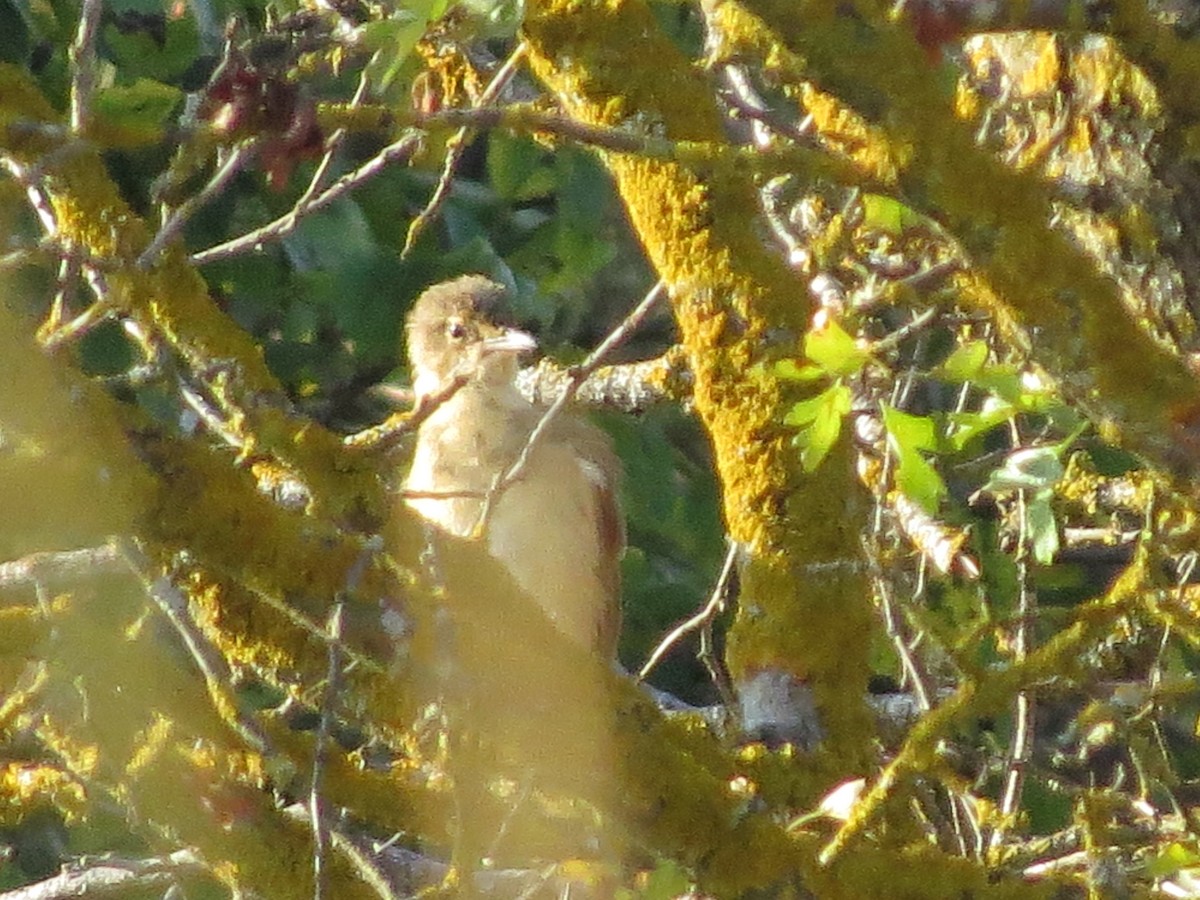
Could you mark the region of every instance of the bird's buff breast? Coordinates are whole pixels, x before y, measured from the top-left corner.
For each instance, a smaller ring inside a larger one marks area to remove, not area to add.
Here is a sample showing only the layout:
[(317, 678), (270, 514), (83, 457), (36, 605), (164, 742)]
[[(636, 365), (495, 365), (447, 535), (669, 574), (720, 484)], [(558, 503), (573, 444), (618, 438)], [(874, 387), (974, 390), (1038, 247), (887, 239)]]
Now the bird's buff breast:
[[(534, 449), (524, 477), (509, 485), (494, 501), (484, 533), (490, 555), (503, 563), (522, 589), (535, 599), (560, 630), (588, 647), (594, 643), (608, 600), (595, 541), (587, 536), (596, 526), (596, 480), (602, 474), (563, 447), (544, 442)], [(448, 404), (433, 415), (442, 417), (436, 440), (419, 440), (406, 486), (406, 503), (431, 524), (460, 537), (472, 537), (495, 473), (508, 470), (524, 448), (528, 432), (512, 428), (511, 411), (494, 404), (478, 404), (465, 415)]]

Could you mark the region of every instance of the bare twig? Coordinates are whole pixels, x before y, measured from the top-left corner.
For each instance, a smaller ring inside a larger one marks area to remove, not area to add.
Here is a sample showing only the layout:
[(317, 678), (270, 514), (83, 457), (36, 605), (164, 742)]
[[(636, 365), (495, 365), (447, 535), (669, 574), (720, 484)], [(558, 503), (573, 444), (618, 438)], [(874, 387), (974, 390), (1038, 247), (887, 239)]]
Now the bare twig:
[[(713, 621), (725, 608), (729, 584), (734, 572), (738, 546), (735, 542), (729, 540), (729, 547), (722, 568), (712, 591), (705, 605), (695, 614), (678, 625), (662, 639), (643, 665), (636, 677), (637, 682), (645, 680), (669, 650), (673, 646), (687, 634), (699, 628), (710, 627)], [(710, 667), (714, 683), (720, 685), (721, 680)]]
[(90, 116), (90, 108), (94, 87), (96, 63), (96, 41), (103, 4), (102, 0), (82, 0), (79, 24), (69, 54), (72, 70), (70, 106), (70, 128), (77, 136), (86, 129)]
[[(59, 234), (57, 218), (50, 201), (40, 183), (42, 161), (37, 165), (28, 165), (5, 155), (0, 155), (0, 163), (13, 179), (25, 189), (27, 201), (40, 221), (47, 238), (54, 240)], [(66, 148), (59, 148), (59, 153)]]
[[(522, 105), (445, 110), (426, 115), (416, 114), (405, 120), (412, 128), (425, 130), (443, 127), (480, 129), (503, 128), (526, 133), (548, 133), (604, 149), (691, 164), (709, 164), (722, 159), (768, 171), (784, 167), (796, 168), (849, 182), (863, 179), (853, 167), (814, 150), (787, 146), (764, 151), (715, 143), (673, 142), (664, 138), (623, 129), (592, 125), (555, 113), (548, 113)], [(302, 207), (296, 205), (284, 216), (250, 233), (192, 255), (192, 264), (203, 265), (255, 250), (267, 242), (277, 240), (294, 230), (301, 217), (322, 209), (376, 175), (389, 165), (412, 154), (423, 139), (421, 132), (410, 132)]]
[(344, 614), (347, 598), (356, 591), (372, 558), (382, 547), (382, 541), (376, 537), (366, 541), (347, 574), (343, 589), (336, 598), (328, 620), (327, 672), (322, 695), (319, 724), (314, 739), (314, 747), (310, 785), (309, 812), (314, 841), (313, 863), (314, 883), (314, 900), (321, 900), (326, 894), (326, 871), (325, 860), (329, 834), (329, 824), (323, 809), (321, 787), (329, 750), (329, 738), (333, 730), (337, 700), (341, 687), (343, 671), (343, 655), (341, 650), (344, 626)]
[(864, 177), (851, 165), (829, 158), (817, 150), (788, 144), (763, 148), (716, 142), (673, 141), (665, 137), (624, 128), (596, 125), (574, 119), (558, 112), (547, 112), (527, 104), (512, 104), (504, 106), (446, 109), (430, 114), (415, 114), (405, 118), (406, 124), (425, 129), (444, 127), (468, 127), (478, 129), (503, 129), (521, 133), (539, 133), (553, 135), (597, 148), (686, 164), (710, 164), (722, 160), (750, 166), (755, 171), (775, 171), (789, 165), (806, 171), (823, 173), (851, 184)]
[[(420, 234), (438, 213), (448, 197), (454, 174), (463, 155), (470, 143), (472, 128), (463, 125), (448, 142), (442, 172), (434, 191), (426, 206), (411, 222), (407, 232), (405, 243), (400, 255), (403, 260), (409, 256)], [(491, 106), (511, 80), (528, 51), (528, 45), (521, 41), (495, 74), (475, 105), (478, 108)]]
[[(334, 160), (348, 133), (347, 128), (338, 128), (326, 142), (325, 153), (315, 169), (309, 184), (293, 208), (307, 206), (324, 186)], [(363, 69), (349, 108), (353, 109), (361, 106), (366, 96), (369, 83), (368, 77), (369, 65)]]
[(796, 123), (772, 109), (752, 82), (749, 71), (743, 66), (727, 63), (719, 67), (724, 79), (724, 98), (737, 113), (754, 123), (754, 141), (757, 146), (765, 148), (772, 143), (772, 131), (785, 138), (801, 142), (812, 141), (814, 137), (813, 118), (811, 114), (807, 114)]
[(387, 166), (412, 154), (420, 144), (421, 134), (408, 132), (404, 137), (389, 145), (357, 169), (340, 178), (329, 187), (303, 205), (297, 203), (282, 217), (242, 236), (191, 255), (193, 265), (203, 265), (226, 259), (261, 248), (266, 243), (283, 238), (294, 230), (303, 216), (320, 211), (384, 170)]
[(328, 835), (328, 828), (321, 795), (321, 788), (328, 752), (328, 740), (332, 730), (335, 700), (341, 681), (341, 655), (339, 647), (342, 638), (344, 611), (344, 598), (339, 597), (335, 602), (328, 624), (329, 642), (327, 646), (327, 675), (322, 699), (319, 725), (315, 735), (310, 786), (309, 806), (310, 822), (313, 835), (313, 854), (314, 900), (322, 900), (326, 891), (326, 872), (325, 859)]
[(451, 377), (433, 393), (419, 398), (416, 407), (408, 412), (393, 414), (380, 424), (348, 436), (342, 441), (345, 447), (358, 450), (375, 450), (393, 446), (406, 435), (416, 430), (421, 423), (465, 386), (470, 377), (463, 372)]
[(25, 247), (16, 249), (0, 255), (0, 271), (7, 269), (13, 269), (32, 264), (45, 258), (45, 247), (38, 247)]
[(126, 859), (110, 856), (94, 860), (83, 860), (65, 865), (62, 871), (51, 877), (23, 887), (0, 893), (0, 900), (61, 900), (86, 896), (106, 896), (127, 895), (131, 892), (169, 889), (185, 876), (212, 875), (193, 850), (180, 850), (165, 857), (146, 859)]
[[(1015, 696), (1013, 732), (999, 811), (1000, 818), (988, 841), (990, 848), (995, 849), (1004, 842), (1006, 825), (1016, 814), (1021, 801), (1026, 768), (1033, 750), (1034, 732), (1033, 726), (1034, 699), (1030, 691), (1022, 690)], [(1018, 616), (1013, 637), (1014, 660), (1018, 663), (1025, 662), (1029, 651), (1031, 619), (1036, 609), (1036, 597), (1030, 585), (1029, 559), (1031, 538), (1027, 528), (1026, 492), (1022, 490), (1017, 493), (1019, 532), (1019, 550), (1016, 562), (1018, 577)]]
[(16, 560), (0, 563), (0, 588), (9, 588), (24, 585), (30, 585), (55, 579), (75, 579), (120, 571), (125, 565), (116, 544), (109, 543), (96, 547), (67, 551), (48, 551), (35, 553)]
[(883, 574), (875, 554), (868, 552), (870, 563), (886, 631), (900, 659), (906, 676), (920, 712), (924, 713), (932, 709), (931, 690), (928, 677), (913, 653), (906, 635), (895, 612), (890, 586)]
[[(640, 413), (664, 401), (686, 402), (691, 393), (691, 376), (686, 357), (681, 348), (676, 347), (655, 358), (599, 367), (578, 388), (575, 399), (579, 403), (627, 413)], [(519, 370), (517, 377), (517, 388), (525, 398), (538, 405), (548, 405), (565, 389), (571, 378), (571, 369), (545, 357), (535, 365)]]
[(219, 651), (203, 634), (191, 615), (186, 596), (167, 576), (155, 572), (151, 561), (133, 541), (120, 541), (119, 551), (131, 570), (141, 579), (148, 595), (175, 629), (203, 676), (209, 695), (218, 714), (249, 747), (264, 755), (271, 755), (272, 751), (266, 734), (252, 717), (242, 713), (232, 691), (232, 674), (226, 661)]
[(229, 155), (202, 189), (174, 210), (136, 262), (138, 269), (146, 270), (154, 264), (167, 244), (179, 234), (192, 216), (202, 207), (223, 191), (237, 174), (253, 157), (257, 149), (255, 144), (249, 143), (238, 147)]
[(571, 370), (569, 380), (563, 391), (545, 412), (531, 432), (515, 462), (504, 472), (498, 475), (485, 498), (474, 530), (480, 534), (485, 528), (495, 503), (506, 489), (522, 477), (534, 450), (550, 426), (570, 401), (588, 376), (600, 366), (610, 353), (623, 344), (656, 305), (665, 288), (665, 283), (660, 280), (630, 313), (585, 360), (583, 364)]

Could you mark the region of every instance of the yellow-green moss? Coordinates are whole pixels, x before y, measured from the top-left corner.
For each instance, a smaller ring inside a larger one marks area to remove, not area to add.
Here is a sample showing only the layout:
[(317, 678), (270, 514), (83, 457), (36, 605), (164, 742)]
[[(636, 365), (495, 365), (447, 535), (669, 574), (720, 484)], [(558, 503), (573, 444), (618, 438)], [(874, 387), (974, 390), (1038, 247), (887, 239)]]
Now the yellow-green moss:
[[(693, 376), (695, 407), (713, 439), (728, 532), (752, 552), (742, 577), (742, 602), (726, 656), (736, 679), (773, 665), (814, 682), (831, 719), (830, 740), (847, 769), (863, 764), (869, 726), (861, 700), (867, 665), (851, 648), (862, 647), (869, 602), (864, 576), (858, 568), (858, 492), (847, 446), (834, 453), (818, 477), (801, 478), (779, 423), (789, 402), (775, 381), (751, 376), (751, 367), (761, 359), (763, 338), (771, 328), (790, 328), (798, 336), (807, 326), (809, 300), (792, 275), (764, 247), (752, 223), (758, 208), (754, 182), (733, 170), (694, 171), (677, 164), (611, 153), (604, 155), (648, 254), (670, 290)], [(668, 138), (715, 142), (724, 138), (707, 83), (663, 36), (642, 3), (532, 3), (526, 25), (534, 71), (556, 93), (571, 115), (589, 124), (662, 130)], [(832, 578), (822, 564), (843, 565), (840, 577)], [(840, 647), (837, 661), (823, 647)], [(822, 522), (820, 528), (803, 528), (804, 522)]]

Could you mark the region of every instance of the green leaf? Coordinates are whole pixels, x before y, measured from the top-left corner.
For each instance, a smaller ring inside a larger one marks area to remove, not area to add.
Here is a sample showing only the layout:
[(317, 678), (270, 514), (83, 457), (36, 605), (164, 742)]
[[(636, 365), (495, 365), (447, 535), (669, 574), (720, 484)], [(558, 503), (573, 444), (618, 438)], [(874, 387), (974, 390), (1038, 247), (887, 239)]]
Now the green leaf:
[(936, 432), (933, 420), (926, 416), (916, 416), (897, 409), (887, 404), (882, 404), (883, 423), (894, 443), (916, 450), (934, 451), (937, 446)]
[(692, 886), (692, 882), (686, 871), (674, 861), (663, 859), (649, 875), (640, 896), (644, 900), (671, 900), (688, 894)]
[(857, 345), (856, 341), (834, 320), (828, 319), (822, 326), (811, 331), (806, 335), (804, 344), (805, 354), (811, 361), (831, 375), (842, 376), (856, 374), (870, 359), (870, 352)]
[(97, 93), (93, 103), (93, 110), (107, 140), (119, 142), (130, 141), (137, 143), (155, 141), (160, 136), (166, 121), (183, 97), (182, 92), (175, 87), (142, 77), (130, 85), (109, 87)]
[(492, 185), (500, 197), (507, 200), (522, 202), (551, 195), (558, 186), (556, 174), (551, 158), (531, 140), (495, 133), (488, 143), (487, 168)]
[(934, 370), (934, 376), (953, 382), (966, 382), (975, 380), (980, 374), (987, 360), (989, 351), (986, 342), (977, 339), (958, 346), (943, 363)]
[(1148, 859), (1145, 865), (1146, 874), (1155, 878), (1162, 878), (1169, 877), (1184, 869), (1200, 866), (1200, 856), (1193, 850), (1178, 842), (1173, 842), (1160, 850), (1157, 854)]
[(982, 489), (993, 493), (1018, 490), (1040, 490), (1053, 487), (1062, 477), (1065, 471), (1056, 447), (1042, 447), (1018, 450), (1009, 455), (1002, 466), (994, 471)]
[(800, 431), (793, 440), (793, 445), (801, 450), (801, 463), (804, 470), (810, 472), (818, 467), (839, 437), (845, 416), (851, 409), (852, 394), (847, 386), (837, 383), (814, 397), (796, 403), (784, 418), (785, 424), (802, 427)]
[(396, 10), (390, 18), (384, 21), (367, 23), (360, 30), (363, 47), (369, 50), (379, 51), (379, 56), (368, 69), (371, 74), (378, 74), (378, 81), (381, 88), (388, 87), (401, 70), (430, 23), (443, 15), (450, 0), (407, 0), (402, 9)]
[(966, 413), (950, 413), (948, 417), (950, 427), (948, 436), (952, 449), (956, 451), (963, 451), (972, 440), (1000, 425), (1008, 422), (1016, 415), (1016, 410), (1011, 404), (993, 395), (986, 399), (978, 412)]
[(923, 217), (895, 198), (879, 194), (867, 193), (862, 196), (863, 228), (880, 231), (897, 236), (905, 230), (918, 225), (923, 221)]
[(914, 450), (900, 454), (896, 474), (896, 485), (909, 498), (931, 514), (936, 513), (941, 500), (949, 492), (937, 469), (918, 452)]
[(174, 82), (181, 78), (195, 62), (196, 56), (200, 49), (198, 29), (192, 16), (173, 18), (167, 17), (161, 20), (161, 31), (137, 27), (138, 19), (126, 21), (117, 14), (117, 23), (107, 25), (103, 31), (103, 44), (120, 70), (122, 80), (127, 81), (139, 76), (166, 82)]
[(842, 414), (849, 411), (851, 394), (848, 388), (838, 383), (816, 395), (796, 402), (784, 417), (784, 424), (799, 427), (808, 425), (825, 412), (827, 408), (842, 408)]
[(1004, 364), (983, 367), (972, 381), (976, 387), (993, 393), (1009, 403), (1022, 408), (1026, 393), (1021, 381), (1021, 373), (1015, 366)]
[(933, 420), (928, 417), (911, 415), (883, 403), (882, 408), (883, 421), (888, 433), (889, 443), (896, 459), (896, 486), (910, 499), (928, 512), (935, 513), (941, 500), (948, 493), (944, 481), (931, 463), (920, 452), (936, 450), (937, 438)]
[(1040, 564), (1047, 565), (1052, 563), (1059, 548), (1057, 524), (1051, 505), (1052, 491), (1048, 488), (1037, 492), (1026, 504), (1026, 530), (1034, 559)]
[(808, 382), (820, 379), (827, 376), (825, 370), (818, 366), (810, 364), (801, 364), (798, 360), (788, 359), (776, 361), (771, 368), (772, 373), (781, 380), (795, 382)]

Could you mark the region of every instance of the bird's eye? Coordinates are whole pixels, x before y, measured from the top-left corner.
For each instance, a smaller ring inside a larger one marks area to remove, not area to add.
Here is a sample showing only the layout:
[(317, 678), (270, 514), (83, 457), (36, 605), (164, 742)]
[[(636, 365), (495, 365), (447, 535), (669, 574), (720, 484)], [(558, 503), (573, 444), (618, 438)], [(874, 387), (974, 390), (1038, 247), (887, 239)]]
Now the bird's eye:
[(465, 324), (460, 320), (455, 319), (448, 322), (446, 329), (446, 333), (451, 339), (460, 340), (466, 336), (467, 330)]

